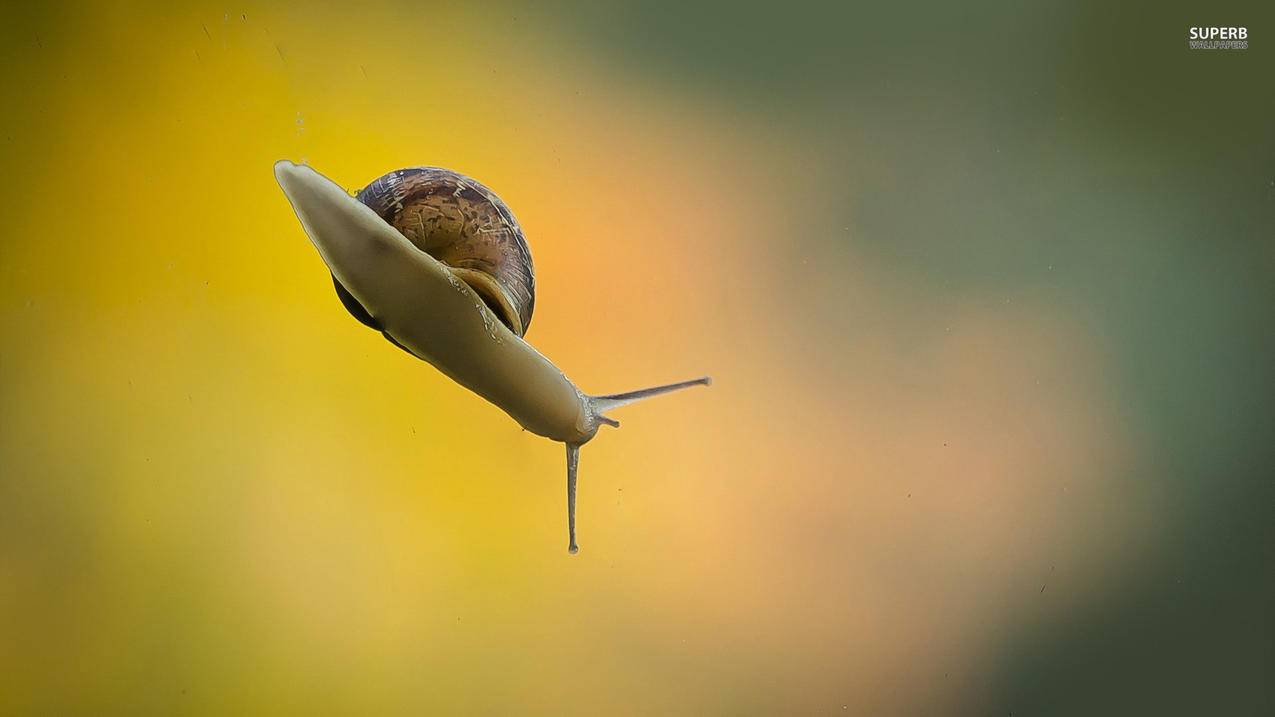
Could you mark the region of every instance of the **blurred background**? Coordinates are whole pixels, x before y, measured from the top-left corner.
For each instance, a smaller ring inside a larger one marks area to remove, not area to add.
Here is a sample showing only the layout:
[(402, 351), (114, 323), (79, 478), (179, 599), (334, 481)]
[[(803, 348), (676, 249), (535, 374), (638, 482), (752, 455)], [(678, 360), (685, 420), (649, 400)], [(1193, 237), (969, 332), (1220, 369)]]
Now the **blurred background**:
[[(927, 3), (827, 6), (796, 0), (778, 4), (707, 3), (8, 3), (0, 19), (0, 712), (7, 714), (1269, 714), (1275, 704), (1275, 424), (1275, 133), (1275, 7), (1268, 3)], [(588, 392), (613, 392), (710, 373), (715, 385), (629, 408), (581, 454), (580, 555), (567, 556), (563, 453), (347, 316), (269, 169), (281, 157), (309, 163), (352, 190), (397, 167), (441, 164), (495, 189), (521, 220), (535, 256), (539, 294), (528, 338)], [(1188, 51), (1185, 33), (1193, 25), (1248, 26), (1248, 51)]]

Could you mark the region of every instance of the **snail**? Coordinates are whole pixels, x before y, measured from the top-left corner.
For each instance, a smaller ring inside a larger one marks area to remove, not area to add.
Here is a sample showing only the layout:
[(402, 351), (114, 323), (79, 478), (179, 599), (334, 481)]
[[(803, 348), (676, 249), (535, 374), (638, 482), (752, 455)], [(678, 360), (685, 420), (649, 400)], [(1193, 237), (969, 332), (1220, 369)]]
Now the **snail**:
[(611, 395), (586, 394), (524, 339), (532, 318), (536, 285), (531, 256), (521, 228), (505, 204), (481, 183), (447, 169), (424, 167), (397, 170), (375, 180), (354, 197), (308, 166), (281, 160), (274, 165), (275, 176), (305, 230), (328, 267), (341, 302), (358, 321), (380, 332), (391, 342), (508, 413), (522, 428), (566, 445), (569, 553), (577, 553), (575, 509), (579, 451), (603, 426), (620, 426), (605, 413), (635, 401), (695, 385), (710, 385), (707, 377)]

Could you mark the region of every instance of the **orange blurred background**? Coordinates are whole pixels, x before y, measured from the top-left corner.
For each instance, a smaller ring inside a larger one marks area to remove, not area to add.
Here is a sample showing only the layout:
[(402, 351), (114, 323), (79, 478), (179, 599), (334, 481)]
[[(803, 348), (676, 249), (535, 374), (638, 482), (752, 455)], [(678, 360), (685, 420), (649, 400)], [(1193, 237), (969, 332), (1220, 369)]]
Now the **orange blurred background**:
[[(0, 711), (7, 713), (958, 714), (1065, 705), (1071, 657), (1049, 658), (1061, 634), (1129, 596), (1173, 588), (1172, 572), (1141, 578), (1190, 524), (1212, 533), (1232, 507), (1263, 503), (1269, 415), (1249, 400), (1269, 388), (1272, 206), (1269, 133), (1254, 160), (1239, 139), (1204, 171), (1135, 132), (1108, 95), (1051, 64), (1045, 105), (990, 101), (998, 88), (1027, 99), (1032, 86), (995, 74), (982, 86), (949, 84), (925, 62), (900, 70), (886, 55), (834, 93), (800, 64), (738, 91), (665, 46), (619, 49), (591, 22), (678, 42), (632, 18), (639, 10), (464, 4), (193, 5), (183, 9), (99, 3), (5, 10), (0, 271)], [(710, 373), (715, 385), (626, 409), (582, 454), (579, 513), (582, 553), (566, 555), (563, 449), (538, 437), (349, 318), (269, 170), (281, 158), (305, 161), (352, 190), (399, 166), (442, 165), (477, 178), (505, 199), (524, 227), (536, 261), (538, 297), (529, 339), (587, 392), (613, 392)], [(1091, 15), (1079, 9), (1060, 30), (1016, 14), (1005, 20), (1054, 38), (1021, 61), (1065, 64)], [(1247, 705), (1271, 695), (1244, 675), (1272, 664), (1269, 642), (1242, 646), (1243, 664), (1217, 678)], [(1247, 432), (1216, 454), (1191, 418), (1218, 400)], [(1270, 577), (1250, 590), (1241, 565), (1217, 578), (1248, 599), (1231, 608), (1269, 628)], [(1209, 477), (1236, 502), (1197, 516), (1193, 482)], [(1224, 205), (1232, 219), (1207, 240), (1189, 237)], [(834, 40), (822, 71), (834, 81), (847, 66)], [(1270, 553), (1266, 526), (1238, 549)], [(1269, 66), (1269, 50), (1254, 47), (1243, 67)], [(1130, 661), (1157, 651), (1130, 637)], [(1176, 126), (1187, 136), (1205, 126), (1184, 114)], [(1192, 592), (1187, 617), (1212, 610)], [(1266, 525), (1246, 512), (1235, 525)]]

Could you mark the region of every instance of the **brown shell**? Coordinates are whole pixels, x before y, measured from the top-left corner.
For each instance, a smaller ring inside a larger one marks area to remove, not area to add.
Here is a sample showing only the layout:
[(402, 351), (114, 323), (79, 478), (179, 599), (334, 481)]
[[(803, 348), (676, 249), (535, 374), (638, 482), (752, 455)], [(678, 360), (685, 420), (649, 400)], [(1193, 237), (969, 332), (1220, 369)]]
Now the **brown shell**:
[[(534, 270), (529, 249), (522, 231), (511, 211), (492, 191), (473, 179), (446, 169), (431, 167), (415, 167), (391, 172), (375, 180), (357, 195), (358, 200), (372, 209), (416, 246), (448, 266), (480, 296), (498, 318), (518, 336), (524, 336), (531, 321), (535, 300)], [(356, 317), (363, 319), (350, 303), (343, 295), (342, 300)]]

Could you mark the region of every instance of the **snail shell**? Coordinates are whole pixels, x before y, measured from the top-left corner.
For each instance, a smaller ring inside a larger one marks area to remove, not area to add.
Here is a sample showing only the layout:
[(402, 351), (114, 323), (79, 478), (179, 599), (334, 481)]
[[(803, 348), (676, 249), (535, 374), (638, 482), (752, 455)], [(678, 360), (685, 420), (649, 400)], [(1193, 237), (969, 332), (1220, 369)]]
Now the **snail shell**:
[[(433, 167), (417, 167), (393, 171), (378, 178), (358, 193), (356, 198), (402, 234), (416, 247), (437, 259), (477, 294), (503, 324), (519, 337), (525, 336), (534, 311), (535, 295), (534, 269), (529, 248), (522, 230), (511, 211), (497, 195), (479, 182), (451, 170)], [(336, 290), (347, 310), (363, 323), (378, 330), (382, 328), (333, 275)]]

